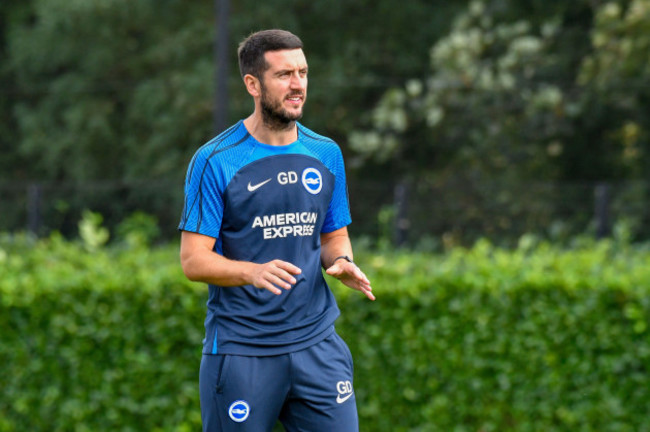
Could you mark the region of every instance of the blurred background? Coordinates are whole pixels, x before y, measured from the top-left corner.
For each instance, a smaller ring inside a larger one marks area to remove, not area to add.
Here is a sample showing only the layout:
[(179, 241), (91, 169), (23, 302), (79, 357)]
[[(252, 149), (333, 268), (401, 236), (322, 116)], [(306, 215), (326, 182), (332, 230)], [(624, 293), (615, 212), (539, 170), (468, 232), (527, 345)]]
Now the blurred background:
[(235, 47), (248, 34), (264, 28), (286, 28), (302, 38), (310, 68), (308, 99), (302, 124), (337, 141), (345, 156), (352, 210), (355, 259), (373, 282), (378, 301), (371, 303), (330, 279), (342, 315), (336, 325), (355, 357), (355, 391), (363, 430), (373, 432), (650, 431), (650, 101), (650, 0), (309, 0), (0, 0), (0, 432), (199, 431), (198, 373), (207, 289), (186, 279), (178, 262), (178, 231), (186, 169), (195, 151), (219, 132), (250, 113), (254, 106), (239, 77)]
[(0, 231), (29, 231), (42, 236), (54, 231), (73, 236), (84, 209), (100, 214), (111, 231), (134, 213), (150, 215), (159, 227), (159, 241), (174, 239), (182, 204), (184, 174), (194, 151), (220, 131), (250, 113), (253, 103), (244, 89), (237, 70), (236, 45), (255, 30), (280, 26), (302, 37), (310, 68), (309, 98), (302, 124), (337, 141), (345, 153), (353, 215), (352, 236), (406, 246), (434, 250), (486, 238), (506, 247), (526, 233), (559, 242), (576, 235), (607, 236), (617, 229), (633, 240), (649, 239), (650, 161), (650, 0), (488, 0), (480, 1), (410, 0), (397, 5), (391, 0), (304, 1), (61, 0), (5, 0), (0, 3)]

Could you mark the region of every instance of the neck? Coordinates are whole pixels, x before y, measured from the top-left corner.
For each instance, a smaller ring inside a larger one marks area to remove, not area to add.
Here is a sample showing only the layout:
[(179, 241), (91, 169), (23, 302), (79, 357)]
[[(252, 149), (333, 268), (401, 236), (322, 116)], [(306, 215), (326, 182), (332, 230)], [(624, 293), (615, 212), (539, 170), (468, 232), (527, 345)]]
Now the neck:
[(249, 133), (258, 141), (265, 144), (276, 146), (288, 145), (297, 140), (297, 129), (296, 122), (292, 121), (288, 123), (276, 124), (270, 124), (263, 119), (262, 116), (256, 112), (244, 120), (244, 124)]

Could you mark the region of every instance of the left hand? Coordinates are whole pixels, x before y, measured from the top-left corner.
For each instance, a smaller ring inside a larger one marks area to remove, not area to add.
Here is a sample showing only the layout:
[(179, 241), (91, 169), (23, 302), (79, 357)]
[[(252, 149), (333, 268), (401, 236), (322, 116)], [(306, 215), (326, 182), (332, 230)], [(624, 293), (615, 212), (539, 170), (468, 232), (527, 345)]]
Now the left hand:
[(327, 274), (334, 277), (339, 280), (347, 286), (351, 288), (362, 292), (369, 299), (373, 301), (376, 299), (372, 292), (372, 288), (370, 282), (364, 273), (359, 269), (357, 265), (343, 259), (339, 259), (330, 267), (326, 271)]

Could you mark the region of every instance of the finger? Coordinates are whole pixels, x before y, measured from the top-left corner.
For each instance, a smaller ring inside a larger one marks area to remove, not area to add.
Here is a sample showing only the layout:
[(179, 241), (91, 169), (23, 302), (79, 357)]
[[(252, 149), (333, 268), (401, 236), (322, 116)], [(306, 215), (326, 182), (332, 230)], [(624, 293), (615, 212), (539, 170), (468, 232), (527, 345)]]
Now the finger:
[(361, 271), (360, 278), (355, 281), (355, 288), (363, 293), (369, 299), (374, 301), (376, 298), (372, 292), (372, 288), (370, 282), (365, 275)]
[(351, 288), (361, 292), (367, 297), (371, 300), (375, 300), (375, 296), (372, 292), (372, 288), (369, 282), (351, 278), (342, 281)]
[(369, 283), (358, 281), (360, 280), (348, 280), (344, 283), (351, 288), (361, 292), (367, 297), (371, 300), (375, 300), (375, 296), (372, 292), (372, 288)]
[[(297, 283), (297, 279), (292, 274), (298, 274), (301, 272), (296, 273), (292, 273), (282, 268), (276, 266), (269, 269), (270, 274), (280, 279), (284, 282), (294, 285)], [(299, 270), (301, 270), (294, 266), (293, 267)]]
[(357, 289), (364, 292), (372, 292), (372, 288), (369, 283), (362, 283), (358, 282), (357, 285)]
[(353, 267), (350, 274), (349, 272), (349, 276), (357, 282), (357, 283), (362, 284), (369, 286), (370, 282), (366, 275), (356, 266), (353, 266)]
[(260, 289), (261, 288), (265, 289), (276, 295), (278, 295), (282, 294), (282, 291), (276, 287), (271, 283), (266, 281), (264, 281), (261, 285)]
[(346, 262), (341, 260), (336, 262), (326, 270), (326, 273), (330, 275), (335, 276), (346, 274), (350, 276), (353, 276), (357, 274), (364, 274), (360, 270), (355, 264)]
[(357, 267), (355, 273), (356, 278), (365, 284), (370, 285), (370, 282), (366, 275)]
[(365, 294), (366, 297), (372, 301), (375, 301), (376, 299), (370, 288), (360, 290)]
[(301, 269), (291, 263), (284, 261), (280, 260), (276, 260), (273, 262), (277, 268), (279, 268), (292, 275), (297, 275), (302, 273)]
[(351, 264), (351, 272), (354, 277), (359, 280), (369, 284), (369, 280), (360, 268), (354, 264)]
[(334, 264), (326, 270), (326, 274), (330, 275), (331, 276), (336, 276), (342, 273), (342, 269), (340, 265), (338, 264)]
[(291, 285), (296, 283), (295, 279), (287, 273), (285, 271), (284, 277), (271, 273), (267, 274), (266, 280), (270, 283), (274, 285), (285, 289), (286, 290), (290, 289), (293, 286)]

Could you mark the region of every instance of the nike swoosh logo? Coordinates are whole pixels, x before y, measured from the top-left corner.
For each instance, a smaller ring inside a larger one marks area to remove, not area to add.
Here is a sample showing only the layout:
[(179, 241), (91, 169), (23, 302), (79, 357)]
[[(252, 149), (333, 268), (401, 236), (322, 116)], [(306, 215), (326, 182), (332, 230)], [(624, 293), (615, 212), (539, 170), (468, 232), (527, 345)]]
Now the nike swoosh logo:
[(247, 186), (247, 188), (249, 192), (253, 192), (267, 183), (271, 181), (271, 178), (268, 179), (255, 185), (251, 185), (250, 181)]
[(339, 404), (341, 404), (348, 400), (353, 394), (354, 393), (351, 393), (344, 396), (340, 394), (337, 397), (336, 402)]

